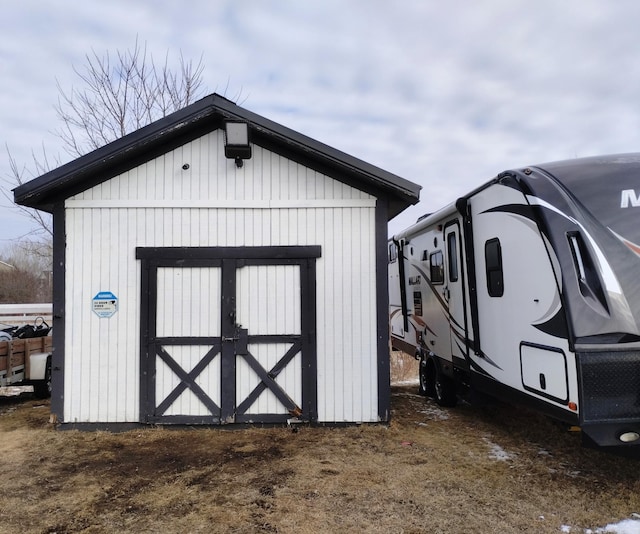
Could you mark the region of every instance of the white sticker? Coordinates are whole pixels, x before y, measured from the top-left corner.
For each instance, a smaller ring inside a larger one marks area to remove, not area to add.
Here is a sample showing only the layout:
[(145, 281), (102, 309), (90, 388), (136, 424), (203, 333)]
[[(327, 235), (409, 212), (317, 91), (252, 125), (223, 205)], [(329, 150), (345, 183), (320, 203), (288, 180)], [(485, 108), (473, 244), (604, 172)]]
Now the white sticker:
[(92, 300), (92, 309), (100, 318), (110, 318), (117, 312), (118, 306), (118, 298), (110, 291), (98, 292)]

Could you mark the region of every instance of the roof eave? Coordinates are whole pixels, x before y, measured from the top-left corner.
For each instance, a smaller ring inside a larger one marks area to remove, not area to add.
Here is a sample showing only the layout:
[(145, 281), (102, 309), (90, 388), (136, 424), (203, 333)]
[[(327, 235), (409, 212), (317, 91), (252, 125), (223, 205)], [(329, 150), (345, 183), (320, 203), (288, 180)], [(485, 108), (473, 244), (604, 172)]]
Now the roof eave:
[(311, 158), (372, 185), (394, 198), (391, 218), (419, 200), (420, 186), (272, 121), (238, 106), (220, 95), (212, 94), (170, 115), (66, 164), (14, 189), (14, 199), (17, 204), (46, 211), (52, 212), (56, 203), (65, 197), (60, 192), (82, 181), (85, 177), (102, 173), (116, 166), (154, 149), (207, 121), (234, 119), (246, 120), (257, 137), (262, 137), (277, 145), (284, 146), (293, 151), (303, 153)]
[(18, 204), (33, 208), (51, 212), (54, 204), (50, 199), (54, 192), (63, 188), (66, 184), (77, 181), (88, 175), (102, 172), (107, 168), (135, 155), (146, 151), (149, 147), (164, 143), (166, 139), (176, 136), (190, 126), (214, 115), (216, 110), (204, 99), (196, 103), (140, 129), (44, 174), (37, 178), (19, 186), (14, 189), (14, 201)]

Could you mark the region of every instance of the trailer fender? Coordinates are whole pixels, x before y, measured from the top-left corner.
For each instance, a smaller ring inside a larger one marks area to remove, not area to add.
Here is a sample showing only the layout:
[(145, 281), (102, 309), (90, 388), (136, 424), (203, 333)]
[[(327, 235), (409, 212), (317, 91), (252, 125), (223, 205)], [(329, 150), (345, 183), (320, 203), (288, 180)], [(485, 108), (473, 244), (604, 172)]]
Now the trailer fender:
[(35, 353), (30, 356), (30, 375), (28, 378), (29, 381), (38, 380), (45, 380), (47, 364), (47, 359), (50, 357), (51, 353)]

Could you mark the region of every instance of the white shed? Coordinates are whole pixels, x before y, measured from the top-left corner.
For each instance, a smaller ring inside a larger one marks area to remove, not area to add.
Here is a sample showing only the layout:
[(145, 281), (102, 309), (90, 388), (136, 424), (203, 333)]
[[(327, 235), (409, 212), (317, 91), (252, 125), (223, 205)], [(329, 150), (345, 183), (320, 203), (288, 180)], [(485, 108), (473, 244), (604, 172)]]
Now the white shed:
[[(420, 198), (418, 186), (241, 108), (219, 95), (211, 95), (169, 116), (16, 188), (15, 202), (54, 214), (54, 348), (52, 370), (52, 412), (62, 426), (83, 428), (114, 427), (130, 424), (219, 424), (284, 422), (291, 419), (319, 423), (388, 421), (390, 412), (387, 294), (387, 221)], [(248, 124), (249, 144), (242, 147), (234, 132), (224, 130)]]

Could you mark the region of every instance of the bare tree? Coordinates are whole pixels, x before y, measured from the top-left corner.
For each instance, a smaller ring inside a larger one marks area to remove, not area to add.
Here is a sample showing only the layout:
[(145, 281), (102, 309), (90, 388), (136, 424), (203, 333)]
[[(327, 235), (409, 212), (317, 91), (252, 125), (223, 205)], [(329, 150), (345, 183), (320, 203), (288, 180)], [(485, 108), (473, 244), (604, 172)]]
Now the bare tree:
[[(180, 53), (177, 70), (173, 68), (167, 52), (162, 63), (157, 63), (144, 45), (136, 40), (134, 47), (122, 52), (117, 50), (114, 59), (108, 52), (101, 56), (94, 51), (85, 56), (86, 62), (82, 68), (73, 68), (80, 83), (67, 91), (57, 82), (59, 96), (55, 108), (62, 125), (53, 133), (62, 140), (64, 149), (70, 156), (75, 158), (100, 147), (190, 104), (202, 95), (202, 74), (204, 69), (201, 57), (197, 63), (185, 60)], [(52, 166), (44, 146), (41, 156), (32, 151), (32, 166), (18, 164), (6, 145), (9, 162), (9, 174), (4, 181), (8, 187), (2, 187), (2, 194), (12, 203), (11, 189), (50, 170), (61, 163), (57, 157)], [(22, 213), (35, 223), (35, 228), (23, 238), (32, 241), (50, 240), (52, 236), (51, 219), (47, 214), (28, 208), (18, 206)]]
[(17, 303), (50, 302), (52, 297), (51, 276), (52, 271), (51, 258), (51, 251), (42, 248), (46, 245), (39, 242), (34, 243), (24, 241), (11, 245), (0, 253), (0, 303)]
[(186, 61), (180, 53), (178, 70), (172, 70), (167, 52), (163, 63), (157, 64), (152, 55), (136, 40), (134, 48), (123, 52), (117, 50), (114, 62), (108, 52), (101, 57), (94, 51), (86, 57), (86, 63), (82, 69), (73, 69), (81, 83), (79, 87), (74, 87), (67, 93), (58, 82), (59, 99), (55, 108), (63, 126), (55, 132), (63, 142), (65, 149), (71, 156), (76, 157), (106, 144), (190, 104), (202, 94), (202, 58), (196, 63)]
[[(13, 198), (10, 196), (11, 188), (22, 184), (34, 177), (43, 174), (51, 169), (46, 150), (42, 147), (42, 155), (39, 159), (35, 152), (32, 152), (32, 158), (33, 170), (29, 170), (26, 165), (19, 166), (15, 159), (12, 155), (7, 145), (5, 145), (7, 153), (10, 172), (9, 178), (5, 181), (10, 187), (2, 188), (2, 193), (9, 202), (13, 203)], [(46, 245), (51, 241), (53, 234), (51, 223), (51, 215), (45, 212), (18, 205), (16, 205), (17, 209), (28, 219), (33, 223), (31, 231), (22, 238), (30, 244), (42, 243), (47, 248), (51, 247)]]
[[(85, 56), (86, 62), (81, 68), (73, 68), (80, 83), (67, 90), (57, 81), (58, 99), (55, 109), (62, 125), (53, 133), (62, 140), (64, 151), (73, 158), (83, 155), (190, 104), (203, 95), (202, 76), (204, 69), (202, 57), (196, 63), (186, 60), (180, 53), (176, 69), (167, 52), (162, 62), (158, 63), (137, 38), (134, 47), (123, 51), (116, 51), (115, 57), (108, 53), (100, 55), (93, 50)], [(5, 185), (0, 188), (6, 199), (13, 203), (12, 189), (61, 165), (60, 157), (50, 158), (43, 145), (41, 153), (32, 152), (31, 163), (19, 164), (13, 156), (7, 144), (6, 149), (9, 165), (9, 173), (3, 180)], [(33, 229), (20, 239), (24, 253), (40, 257), (52, 254), (51, 242), (53, 235), (51, 216), (46, 213), (22, 206), (17, 206), (24, 216), (31, 220)]]

